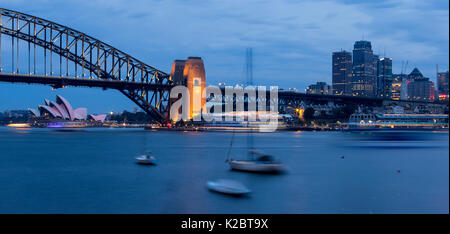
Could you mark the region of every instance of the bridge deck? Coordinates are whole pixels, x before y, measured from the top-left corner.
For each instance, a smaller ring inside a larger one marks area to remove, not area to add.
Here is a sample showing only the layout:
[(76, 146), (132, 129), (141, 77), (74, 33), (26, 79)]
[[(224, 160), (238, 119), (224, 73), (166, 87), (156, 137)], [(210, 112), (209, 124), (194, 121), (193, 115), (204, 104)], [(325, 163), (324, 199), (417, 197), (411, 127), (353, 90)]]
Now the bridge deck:
[(50, 85), (54, 87), (72, 86), (89, 87), (94, 87), (114, 89), (123, 90), (138, 90), (142, 89), (155, 90), (169, 90), (173, 87), (171, 85), (159, 84), (151, 84), (136, 82), (129, 81), (109, 80), (104, 80), (96, 78), (94, 79), (89, 78), (71, 77), (46, 76), (40, 75), (16, 74), (6, 73), (0, 73), (0, 82), (20, 83), (37, 84)]
[[(292, 100), (305, 101), (309, 100), (315, 102), (320, 102), (324, 103), (328, 102), (347, 103), (362, 104), (370, 106), (379, 106), (387, 102), (389, 103), (406, 104), (433, 105), (448, 106), (448, 102), (443, 102), (439, 101), (431, 102), (423, 101), (399, 100), (385, 99), (374, 97), (347, 96), (343, 95), (333, 95), (311, 94), (303, 93), (291, 91), (279, 90), (278, 95), (278, 100), (285, 100), (290, 101)], [(225, 92), (225, 87), (221, 87), (222, 94), (226, 93)], [(266, 94), (269, 95), (269, 89)]]

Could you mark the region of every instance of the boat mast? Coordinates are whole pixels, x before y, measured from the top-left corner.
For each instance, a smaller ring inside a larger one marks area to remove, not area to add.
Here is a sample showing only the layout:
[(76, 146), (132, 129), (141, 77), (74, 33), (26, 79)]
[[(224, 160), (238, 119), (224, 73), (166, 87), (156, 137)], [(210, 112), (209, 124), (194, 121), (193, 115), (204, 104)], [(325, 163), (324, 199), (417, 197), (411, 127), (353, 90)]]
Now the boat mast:
[(232, 137), (231, 139), (229, 148), (227, 153), (227, 157), (225, 161), (226, 162), (230, 161), (229, 160), (230, 155), (234, 139), (235, 133), (235, 132), (233, 129)]
[[(252, 52), (252, 48), (247, 48), (246, 51), (246, 79), (248, 87), (253, 85), (253, 69)], [(249, 106), (249, 98), (247, 98), (247, 129), (249, 129), (247, 136), (247, 146), (249, 159), (254, 160), (253, 153), (253, 136), (252, 132), (253, 130), (250, 126), (249, 121), (250, 123), (248, 104)]]

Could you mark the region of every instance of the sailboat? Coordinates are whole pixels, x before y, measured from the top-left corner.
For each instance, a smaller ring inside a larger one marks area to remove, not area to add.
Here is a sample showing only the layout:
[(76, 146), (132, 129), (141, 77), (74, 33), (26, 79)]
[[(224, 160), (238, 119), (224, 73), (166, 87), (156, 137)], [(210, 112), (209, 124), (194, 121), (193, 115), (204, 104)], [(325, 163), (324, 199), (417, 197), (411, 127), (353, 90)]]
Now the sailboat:
[[(139, 155), (135, 158), (137, 164), (146, 165), (155, 165), (157, 164), (157, 160), (156, 159), (152, 154), (152, 152), (147, 150), (146, 152), (140, 155)], [(146, 132), (142, 133), (144, 134), (143, 140), (143, 144), (144, 150), (146, 147)]]
[(232, 158), (227, 161), (231, 169), (234, 170), (247, 172), (260, 173), (281, 173), (285, 172), (285, 166), (279, 161), (275, 160), (273, 156), (265, 154), (251, 150), (253, 151), (249, 151), (249, 155), (251, 155), (251, 158), (247, 160), (237, 160)]
[(156, 165), (157, 163), (157, 162), (156, 158), (151, 155), (151, 152), (147, 152), (146, 154), (140, 155), (136, 157), (136, 160), (138, 164), (147, 165)]
[(241, 183), (237, 181), (225, 179), (219, 179), (221, 180), (213, 181), (208, 181), (206, 185), (208, 189), (215, 192), (233, 196), (242, 196), (250, 193), (252, 191), (251, 190)]
[[(234, 130), (232, 137), (226, 161), (229, 165), (232, 170), (236, 170), (241, 171), (257, 173), (281, 173), (285, 171), (284, 165), (280, 161), (275, 160), (273, 156), (261, 153), (253, 149), (253, 136), (252, 131), (253, 128), (249, 127), (249, 119), (247, 122), (247, 129), (251, 129), (248, 133), (247, 138), (248, 160), (237, 160), (233, 158), (229, 159), (231, 148), (233, 143), (234, 135)], [(247, 51), (247, 78), (248, 84), (252, 85), (252, 74), (253, 76), (252, 67), (252, 50), (250, 47)]]

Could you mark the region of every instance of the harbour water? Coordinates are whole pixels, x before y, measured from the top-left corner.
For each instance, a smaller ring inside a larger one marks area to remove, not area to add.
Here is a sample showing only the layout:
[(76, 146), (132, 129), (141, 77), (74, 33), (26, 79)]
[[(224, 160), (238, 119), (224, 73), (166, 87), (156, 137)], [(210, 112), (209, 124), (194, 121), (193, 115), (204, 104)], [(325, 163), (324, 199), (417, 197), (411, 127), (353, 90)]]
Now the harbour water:
[[(279, 175), (252, 174), (230, 171), (225, 161), (232, 133), (214, 132), (187, 132), (145, 131), (141, 129), (88, 129), (78, 132), (62, 132), (46, 129), (15, 130), (0, 127), (0, 213), (449, 213), (449, 132), (410, 132), (414, 137), (388, 142), (378, 138), (371, 138), (369, 133), (321, 132), (284, 132), (255, 134), (254, 141), (255, 148), (275, 156), (288, 166), (288, 173)], [(238, 180), (252, 190), (251, 196), (240, 198), (230, 197), (208, 191), (205, 185), (207, 181), (221, 178)], [(246, 159), (247, 133), (236, 133), (231, 153), (232, 158)], [(135, 156), (147, 149), (151, 150), (160, 163), (156, 166), (143, 166), (135, 163)]]

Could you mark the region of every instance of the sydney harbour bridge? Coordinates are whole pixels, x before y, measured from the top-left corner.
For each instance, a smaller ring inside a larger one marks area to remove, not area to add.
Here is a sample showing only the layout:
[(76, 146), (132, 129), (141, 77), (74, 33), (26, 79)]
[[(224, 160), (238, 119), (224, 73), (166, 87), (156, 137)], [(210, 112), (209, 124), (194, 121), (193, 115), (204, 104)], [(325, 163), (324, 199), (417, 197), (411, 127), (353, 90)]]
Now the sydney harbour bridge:
[[(174, 85), (169, 74), (145, 63), (120, 50), (97, 39), (76, 30), (48, 20), (15, 11), (0, 8), (0, 82), (6, 82), (50, 85), (55, 88), (60, 88), (68, 86), (93, 87), (118, 90), (145, 111), (154, 121), (162, 123), (169, 121), (169, 92)], [(297, 106), (300, 102), (315, 103), (322, 103), (333, 102), (338, 104), (353, 103), (380, 106), (387, 100), (369, 98), (323, 95), (316, 95), (293, 92), (281, 91), (278, 94), (280, 108), (287, 105)]]

